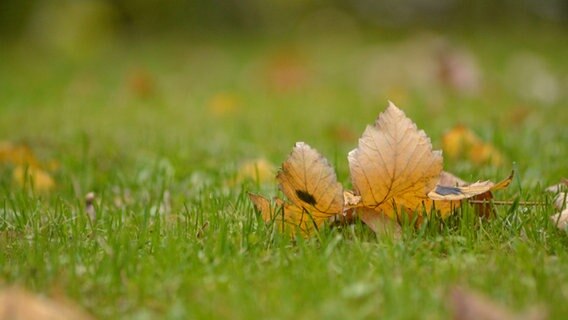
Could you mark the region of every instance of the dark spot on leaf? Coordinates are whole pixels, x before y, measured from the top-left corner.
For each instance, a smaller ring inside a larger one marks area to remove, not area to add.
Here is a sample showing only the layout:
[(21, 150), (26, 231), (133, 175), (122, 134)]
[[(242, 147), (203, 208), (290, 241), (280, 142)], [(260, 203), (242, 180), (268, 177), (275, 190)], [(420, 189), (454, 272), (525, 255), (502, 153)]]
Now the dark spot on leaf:
[(300, 190), (296, 190), (296, 193), (299, 199), (313, 206), (315, 206), (317, 202), (316, 201), (313, 195), (312, 195), (306, 191)]
[(443, 186), (436, 186), (436, 192), (437, 194), (445, 196), (446, 195), (462, 195), (462, 193), (459, 188), (455, 187)]

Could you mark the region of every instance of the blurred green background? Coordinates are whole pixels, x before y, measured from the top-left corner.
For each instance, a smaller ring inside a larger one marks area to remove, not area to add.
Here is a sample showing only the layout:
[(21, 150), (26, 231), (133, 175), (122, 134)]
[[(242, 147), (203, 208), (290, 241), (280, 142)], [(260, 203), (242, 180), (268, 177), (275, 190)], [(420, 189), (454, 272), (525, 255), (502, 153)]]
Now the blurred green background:
[[(435, 148), (441, 148), (441, 135), (458, 123), (466, 125), (505, 154), (501, 170), (506, 172), (536, 145), (542, 150), (531, 160), (518, 165), (534, 183), (543, 177), (552, 181), (565, 174), (564, 168), (554, 159), (565, 152), (568, 79), (566, 32), (568, 28), (568, 2), (556, 0), (491, 1), (423, 0), (381, 1), (359, 0), (184, 1), (130, 0), (24, 0), (0, 2), (0, 136), (5, 140), (27, 144), (48, 154), (73, 150), (86, 141), (96, 157), (124, 151), (120, 161), (126, 165), (143, 150), (156, 156), (158, 145), (162, 154), (202, 168), (263, 156), (278, 164), (294, 142), (304, 139), (337, 162), (340, 177), (347, 178), (344, 154), (354, 147), (361, 130), (392, 100), (431, 135)], [(446, 160), (447, 169), (472, 175), (481, 164)]]
[[(507, 23), (559, 23), (565, 25), (568, 17), (568, 3), (561, 0), (503, 0), (499, 1), (421, 0), (382, 1), (362, 0), (266, 0), (173, 0), (167, 1), (147, 0), (22, 0), (18, 1), (1, 1), (0, 6), (0, 34), (3, 38), (16, 39), (40, 33), (69, 33), (73, 31), (60, 29), (72, 28), (74, 32), (113, 33), (135, 37), (145, 34), (186, 34), (201, 35), (212, 32), (229, 33), (237, 32), (260, 33), (286, 33), (311, 23), (329, 24), (344, 27), (362, 26), (391, 28), (432, 27), (449, 28), (467, 25), (492, 25)], [(90, 30), (76, 30), (82, 27)]]

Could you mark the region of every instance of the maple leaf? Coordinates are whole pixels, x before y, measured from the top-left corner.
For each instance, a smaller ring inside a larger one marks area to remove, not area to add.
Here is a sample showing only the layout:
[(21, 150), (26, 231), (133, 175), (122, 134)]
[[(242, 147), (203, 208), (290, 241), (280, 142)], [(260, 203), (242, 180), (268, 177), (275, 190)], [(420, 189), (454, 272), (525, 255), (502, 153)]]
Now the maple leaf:
[[(450, 214), (461, 205), (461, 200), (475, 197), (484, 201), (492, 198), (491, 191), (507, 187), (512, 182), (513, 174), (499, 183), (488, 181), (480, 181), (470, 184), (442, 170), (443, 162), (441, 151), (433, 150), (429, 137), (399, 109), (390, 101), (387, 109), (380, 114), (373, 126), (368, 126), (359, 140), (359, 146), (348, 154), (349, 165), (354, 192), (344, 191), (328, 161), (314, 149), (302, 142), (298, 142), (278, 173), (277, 178), (281, 190), (290, 202), (277, 199), (273, 202), (261, 196), (252, 194), (248, 195), (266, 222), (275, 222), (280, 230), (293, 234), (299, 229), (304, 236), (308, 236), (327, 220), (349, 223), (355, 215), (376, 232), (390, 232), (399, 233), (399, 225), (393, 227), (392, 220), (400, 222), (402, 218), (412, 217), (418, 225), (422, 220), (422, 212), (428, 214), (434, 211), (444, 217)], [(489, 216), (493, 208), (487, 203), (483, 203), (477, 207), (481, 215)]]
[(337, 180), (335, 172), (326, 159), (314, 149), (302, 142), (297, 142), (290, 155), (284, 163), (277, 175), (280, 189), (291, 203), (285, 202), (277, 198), (273, 205), (268, 199), (258, 195), (249, 194), (250, 199), (261, 213), (264, 221), (276, 223), (279, 230), (294, 234), (298, 228), (305, 237), (309, 235), (331, 217), (343, 213), (344, 209), (345, 199), (356, 202), (358, 198), (349, 194), (344, 195), (343, 187)]
[(435, 188), (441, 172), (443, 161), (441, 151), (433, 151), (431, 142), (423, 130), (418, 130), (416, 125), (399, 109), (390, 101), (387, 109), (380, 114), (373, 126), (368, 126), (359, 140), (359, 146), (348, 154), (348, 158), (352, 182), (357, 195), (361, 195), (361, 205), (379, 212), (383, 213), (392, 218), (401, 213), (400, 209), (412, 212), (424, 209), (429, 212), (433, 203), (428, 197), (428, 192)]
[(372, 210), (361, 210), (361, 218), (376, 230), (376, 224), (381, 221), (380, 216), (385, 215), (398, 221), (402, 214), (410, 214), (418, 213), (417, 221), (419, 224), (421, 212), (429, 213), (434, 209), (444, 218), (460, 205), (460, 200), (469, 198), (509, 186), (513, 175), (496, 184), (490, 181), (478, 182), (469, 185), (453, 176), (442, 171), (443, 161), (441, 151), (433, 150), (431, 142), (425, 132), (421, 130), (399, 109), (391, 101), (387, 109), (380, 114), (373, 126), (368, 126), (359, 140), (358, 148), (350, 152), (348, 157), (352, 181), (356, 194), (361, 197), (360, 206), (374, 210), (377, 221), (373, 220)]

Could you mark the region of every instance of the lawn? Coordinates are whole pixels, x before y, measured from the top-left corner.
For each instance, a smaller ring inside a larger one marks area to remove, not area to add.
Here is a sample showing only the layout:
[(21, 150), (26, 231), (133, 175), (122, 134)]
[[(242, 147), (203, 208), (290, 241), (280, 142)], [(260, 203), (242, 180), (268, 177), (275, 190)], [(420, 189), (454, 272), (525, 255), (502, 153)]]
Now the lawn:
[[(540, 29), (456, 30), (444, 35), (432, 32), (407, 33), (378, 30), (281, 38), (235, 35), (190, 39), (129, 40), (80, 54), (19, 44), (0, 50), (0, 143), (29, 147), (41, 169), (53, 179), (53, 186), (42, 188), (37, 175), (20, 182), (13, 178), (18, 162), (0, 158), (0, 287), (15, 285), (51, 298), (71, 300), (99, 319), (203, 318), (208, 319), (316, 318), (337, 319), (438, 319), (450, 316), (449, 291), (456, 286), (469, 288), (518, 313), (537, 306), (547, 311), (551, 320), (568, 317), (568, 236), (551, 222), (553, 195), (543, 190), (568, 176), (568, 106), (568, 48), (564, 29), (545, 27)], [(504, 155), (502, 163), (477, 163), (466, 157), (444, 160), (444, 168), (468, 181), (504, 179), (513, 168), (517, 176), (509, 188), (495, 193), (495, 198), (512, 204), (495, 206), (496, 216), (488, 221), (477, 218), (471, 205), (466, 204), (447, 220), (432, 219), (418, 228), (405, 228), (400, 240), (376, 235), (363, 224), (323, 228), (317, 237), (292, 239), (266, 227), (247, 198), (247, 192), (278, 195), (277, 183), (273, 178), (243, 173), (242, 164), (263, 159), (278, 169), (296, 141), (306, 141), (331, 161), (342, 184), (350, 186), (346, 153), (357, 146), (358, 137), (392, 99), (430, 137), (435, 148), (441, 148), (443, 133), (462, 123)], [(450, 48), (476, 58), (479, 87), (463, 90), (444, 83), (433, 67), (438, 48)], [(85, 195), (94, 191), (95, 221), (86, 214)]]

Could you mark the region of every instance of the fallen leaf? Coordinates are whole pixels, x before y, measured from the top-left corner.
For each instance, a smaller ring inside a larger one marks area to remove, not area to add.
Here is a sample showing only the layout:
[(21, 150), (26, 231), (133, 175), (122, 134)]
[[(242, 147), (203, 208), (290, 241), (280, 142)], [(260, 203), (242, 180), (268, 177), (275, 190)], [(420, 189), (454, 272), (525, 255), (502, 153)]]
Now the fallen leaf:
[(450, 159), (466, 158), (476, 164), (490, 163), (493, 165), (498, 166), (503, 163), (503, 155), (491, 144), (485, 142), (480, 138), (469, 128), (463, 125), (457, 125), (442, 136), (442, 144), (444, 152)]
[(38, 296), (23, 290), (15, 287), (0, 290), (0, 320), (25, 320), (32, 319), (55, 320), (81, 320), (94, 319), (92, 317), (74, 305), (65, 301), (57, 301), (44, 298)]
[(523, 319), (528, 320), (543, 320), (547, 318), (546, 312), (538, 308), (534, 308), (521, 314), (517, 314), (501, 305), (478, 293), (459, 288), (454, 288), (451, 292), (450, 307), (452, 314), (452, 319), (457, 320), (519, 320)]
[(512, 172), (509, 177), (497, 183), (490, 181), (478, 181), (471, 184), (467, 184), (462, 181), (462, 185), (452, 186), (438, 184), (435, 189), (429, 192), (428, 195), (432, 200), (440, 200), (438, 201), (448, 200), (452, 201), (465, 199), (491, 191), (503, 189), (509, 186), (514, 176), (514, 172)]
[(218, 92), (210, 98), (207, 104), (209, 110), (212, 115), (216, 117), (221, 117), (233, 114), (237, 112), (240, 107), (240, 103), (239, 99), (235, 94), (228, 92)]
[(371, 230), (377, 234), (382, 235), (392, 236), (396, 238), (400, 236), (402, 231), (401, 227), (398, 222), (381, 213), (379, 214), (373, 209), (363, 207), (363, 208), (358, 209), (358, 216)]
[[(378, 219), (384, 215), (401, 222), (401, 217), (410, 216), (420, 224), (422, 213), (429, 213), (435, 210), (443, 219), (461, 205), (461, 200), (479, 196), (480, 200), (491, 197), (487, 192), (504, 188), (510, 184), (513, 175), (496, 184), (490, 181), (486, 181), (467, 184), (462, 180), (442, 170), (442, 156), (440, 151), (433, 150), (430, 140), (403, 112), (390, 102), (385, 112), (381, 113), (373, 126), (368, 126), (360, 140), (358, 148), (350, 152), (348, 157), (352, 181), (356, 194), (362, 198), (359, 207), (374, 209)], [(489, 203), (478, 207), (481, 215), (490, 215), (491, 209)], [(371, 221), (372, 211), (360, 210), (364, 222)]]
[(251, 200), (262, 214), (264, 221), (277, 223), (279, 230), (294, 234), (296, 228), (300, 229), (303, 235), (308, 236), (328, 219), (344, 212), (344, 194), (342, 185), (338, 182), (334, 171), (326, 159), (314, 149), (302, 142), (298, 142), (278, 173), (277, 178), (281, 190), (291, 203), (287, 203), (277, 199), (273, 206), (268, 199), (255, 195), (250, 195)]
[(568, 179), (562, 179), (561, 183), (548, 187), (546, 190), (550, 192), (555, 193), (554, 206), (560, 211), (550, 217), (552, 221), (559, 229), (564, 230), (568, 230)]
[(261, 212), (262, 219), (268, 224), (274, 224), (279, 232), (286, 233), (292, 236), (294, 236), (298, 230), (302, 236), (307, 237), (311, 235), (318, 227), (318, 223), (308, 211), (299, 207), (289, 203), (285, 203), (280, 199), (276, 199), (272, 202), (266, 198), (260, 195), (249, 193), (249, 198), (253, 203), (257, 210)]
[(306, 144), (302, 142), (298, 142), (287, 160), (282, 164), (282, 168), (277, 175), (279, 186), (283, 193), (295, 204), (317, 214), (320, 213), (328, 217), (330, 213), (339, 213), (343, 212), (344, 201), (343, 188), (337, 180), (336, 175), (333, 169), (326, 159), (321, 156), (317, 151)]
[(444, 84), (457, 92), (472, 95), (478, 93), (481, 86), (481, 73), (474, 57), (471, 53), (462, 49), (453, 48), (448, 46), (445, 46), (440, 48), (438, 56), (439, 80)]
[(20, 144), (14, 144), (10, 142), (0, 142), (0, 163), (5, 163), (14, 165), (18, 165), (35, 167), (39, 167), (39, 163), (31, 149), (28, 146)]
[(514, 171), (505, 179), (497, 183), (490, 181), (480, 181), (470, 184), (447, 172), (442, 172), (439, 182), (435, 189), (428, 193), (428, 196), (437, 203), (443, 203), (443, 201), (451, 201), (455, 209), (460, 206), (460, 200), (466, 199), (480, 201), (482, 203), (474, 203), (473, 205), (478, 216), (486, 218), (493, 216), (494, 211), (491, 202), (493, 198), (492, 191), (503, 189), (509, 186), (514, 176)]
[(563, 211), (555, 214), (550, 217), (552, 221), (559, 229), (563, 230), (567, 230), (568, 228), (568, 208)]
[(13, 179), (15, 183), (22, 187), (30, 184), (33, 190), (40, 192), (46, 192), (51, 190), (55, 187), (55, 183), (53, 179), (50, 174), (37, 167), (30, 166), (26, 167), (19, 164), (13, 171)]
[(308, 62), (302, 53), (296, 48), (291, 47), (287, 48), (282, 48), (277, 52), (271, 55), (266, 62), (263, 69), (263, 84), (267, 86), (272, 91), (280, 93), (288, 93), (297, 91), (302, 89), (308, 85), (311, 75)]
[(403, 212), (430, 211), (433, 203), (428, 197), (428, 192), (434, 189), (442, 171), (442, 158), (441, 151), (433, 151), (431, 143), (424, 131), (418, 130), (415, 124), (399, 109), (390, 101), (389, 106), (378, 118), (373, 126), (368, 126), (360, 139), (358, 148), (351, 151), (348, 156), (351, 177), (356, 194), (361, 196), (361, 205), (375, 210), (379, 214), (385, 214), (393, 219)]
[[(428, 136), (421, 130), (399, 109), (390, 101), (387, 109), (380, 114), (373, 126), (368, 126), (359, 140), (359, 146), (348, 154), (349, 165), (354, 192), (344, 191), (328, 161), (314, 149), (302, 142), (298, 142), (278, 173), (277, 178), (281, 190), (286, 196), (290, 203), (278, 199), (273, 203), (262, 196), (250, 195), (252, 201), (260, 212), (266, 222), (276, 222), (282, 231), (292, 232), (290, 226), (300, 229), (306, 236), (323, 224), (327, 220), (342, 223), (349, 223), (353, 216), (358, 216), (376, 232), (391, 228), (387, 223), (387, 218), (398, 223), (405, 221), (413, 221), (420, 225), (423, 215), (435, 212), (444, 218), (461, 205), (461, 200), (475, 197), (480, 200), (490, 200), (492, 196), (491, 191), (507, 187), (512, 182), (513, 174), (499, 183), (488, 181), (480, 181), (470, 184), (442, 170), (443, 161), (441, 151), (435, 151)], [(480, 215), (489, 216), (492, 209), (490, 203), (482, 203), (479, 208)]]
[(232, 183), (228, 183), (232, 185), (239, 184), (247, 180), (251, 180), (259, 183), (263, 183), (273, 181), (276, 170), (274, 165), (264, 158), (258, 158), (242, 162), (238, 169), (236, 177)]
[(55, 182), (49, 173), (42, 168), (47, 167), (55, 170), (59, 165), (57, 161), (53, 160), (49, 162), (44, 166), (40, 163), (31, 149), (26, 145), (20, 144), (16, 144), (9, 142), (0, 142), (0, 164), (9, 164), (15, 166), (12, 173), (13, 180), (17, 185), (22, 186), (30, 183), (33, 189), (40, 192), (45, 192), (50, 190), (55, 186)]
[(153, 75), (146, 70), (142, 68), (131, 70), (127, 81), (129, 89), (137, 98), (146, 99), (151, 97), (156, 94), (156, 83)]

